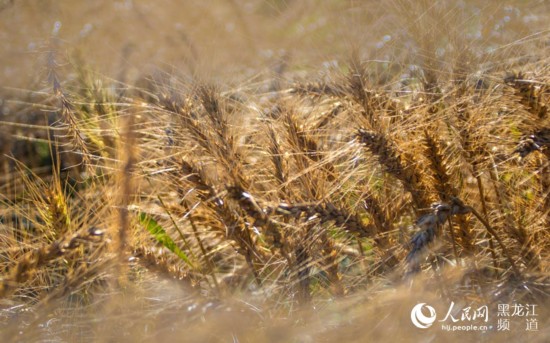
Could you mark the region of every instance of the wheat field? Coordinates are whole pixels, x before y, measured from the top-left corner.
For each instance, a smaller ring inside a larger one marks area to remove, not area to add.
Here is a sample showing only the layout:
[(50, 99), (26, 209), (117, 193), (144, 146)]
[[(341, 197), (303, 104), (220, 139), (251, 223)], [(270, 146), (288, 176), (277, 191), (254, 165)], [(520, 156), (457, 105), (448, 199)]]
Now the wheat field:
[(355, 1), (234, 0), (230, 1), (58, 1), (0, 0), (0, 33), (6, 46), (0, 55), (0, 75), (0, 342), (382, 342), (399, 340), (405, 342), (547, 342), (550, 336), (550, 196), (550, 57), (549, 3), (545, 1), (429, 1), (425, 0)]

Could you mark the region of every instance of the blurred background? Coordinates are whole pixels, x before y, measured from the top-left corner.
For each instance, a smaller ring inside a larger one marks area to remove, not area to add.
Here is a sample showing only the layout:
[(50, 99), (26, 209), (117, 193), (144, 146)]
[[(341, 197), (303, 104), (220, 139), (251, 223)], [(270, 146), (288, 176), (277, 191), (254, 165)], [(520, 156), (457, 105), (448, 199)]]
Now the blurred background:
[(306, 0), (214, 0), (210, 1), (128, 0), (119, 1), (25, 0), (0, 0), (0, 82), (5, 87), (39, 88), (45, 85), (45, 56), (50, 46), (50, 36), (59, 37), (59, 63), (61, 67), (80, 59), (100, 73), (123, 82), (131, 82), (157, 69), (172, 73), (193, 75), (208, 79), (238, 81), (254, 77), (263, 70), (280, 73), (282, 68), (288, 70), (321, 69), (336, 66), (349, 58), (352, 51), (358, 52), (363, 59), (391, 59), (406, 62), (413, 57), (435, 53), (439, 59), (450, 52), (449, 46), (459, 44), (484, 47), (479, 53), (486, 52), (547, 28), (548, 2), (543, 0), (521, 1), (371, 1), (335, 0), (320, 1)]
[[(2, 84), (14, 87), (29, 86), (29, 81), (37, 82), (44, 67), (43, 55), (48, 50), (50, 36), (58, 36), (68, 63), (77, 54), (98, 71), (119, 80), (130, 81), (157, 67), (169, 72), (187, 73), (216, 78), (224, 77), (239, 78), (245, 72), (249, 76), (257, 71), (257, 67), (274, 65), (282, 58), (297, 61), (302, 65), (328, 61), (342, 57), (345, 53), (344, 46), (362, 36), (360, 27), (354, 27), (354, 19), (362, 15), (359, 4), (347, 1), (284, 1), (280, 0), (260, 1), (227, 0), (201, 1), (144, 1), (136, 0), (114, 1), (0, 1), (0, 34), (3, 47), (0, 58)], [(369, 15), (376, 22), (375, 12)]]

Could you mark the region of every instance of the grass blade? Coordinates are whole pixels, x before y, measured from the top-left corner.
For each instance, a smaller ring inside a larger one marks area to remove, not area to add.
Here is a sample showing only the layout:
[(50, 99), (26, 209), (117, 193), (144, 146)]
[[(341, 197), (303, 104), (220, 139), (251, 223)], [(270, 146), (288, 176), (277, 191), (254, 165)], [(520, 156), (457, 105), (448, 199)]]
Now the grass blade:
[(140, 212), (138, 216), (139, 221), (152, 235), (160, 244), (174, 253), (182, 260), (191, 267), (194, 268), (194, 266), (188, 257), (187, 254), (180, 249), (162, 226), (158, 222), (148, 215), (146, 213)]

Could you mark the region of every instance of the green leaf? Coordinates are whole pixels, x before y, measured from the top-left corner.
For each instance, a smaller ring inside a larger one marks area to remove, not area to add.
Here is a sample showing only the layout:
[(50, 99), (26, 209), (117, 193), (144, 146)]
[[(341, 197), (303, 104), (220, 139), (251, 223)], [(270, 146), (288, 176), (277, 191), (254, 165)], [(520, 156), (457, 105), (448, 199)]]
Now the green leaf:
[(194, 268), (193, 264), (191, 262), (186, 254), (180, 249), (178, 247), (171, 237), (167, 233), (163, 227), (155, 220), (151, 217), (146, 214), (147, 213), (140, 212), (138, 216), (139, 221), (153, 236), (159, 243), (177, 255), (177, 256), (191, 267)]

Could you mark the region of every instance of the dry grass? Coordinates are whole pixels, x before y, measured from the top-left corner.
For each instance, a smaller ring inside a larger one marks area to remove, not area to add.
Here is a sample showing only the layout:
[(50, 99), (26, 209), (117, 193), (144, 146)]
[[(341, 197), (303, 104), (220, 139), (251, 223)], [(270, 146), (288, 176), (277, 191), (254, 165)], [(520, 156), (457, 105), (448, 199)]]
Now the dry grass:
[[(2, 103), (10, 112), (3, 121), (0, 191), (0, 320), (2, 341), (152, 340), (213, 341), (381, 341), (397, 338), (406, 341), (464, 341), (465, 336), (435, 327), (423, 331), (411, 325), (411, 308), (420, 301), (434, 306), (440, 316), (454, 302), (458, 309), (487, 305), (493, 329), (486, 333), (468, 332), (468, 339), (483, 341), (545, 341), (549, 328), (550, 187), (549, 84), (548, 54), (550, 35), (541, 18), (550, 11), (546, 2), (515, 3), (500, 6), (395, 0), (383, 5), (334, 1), (317, 7), (280, 1), (230, 2), (206, 13), (229, 20), (245, 38), (246, 58), (217, 75), (217, 56), (208, 70), (208, 37), (179, 33), (185, 43), (185, 69), (132, 73), (125, 69), (95, 73), (90, 65), (101, 62), (100, 52), (87, 52), (97, 37), (74, 45), (66, 66), (60, 62), (65, 50), (57, 28), (44, 47), (47, 87), (26, 91), (4, 88)], [(525, 318), (517, 318), (509, 332), (497, 332), (497, 304), (537, 304), (538, 332), (525, 332)], [(333, 49), (347, 52), (332, 55), (330, 48), (316, 51), (336, 60), (319, 69), (302, 65), (319, 61), (296, 46), (302, 41), (334, 43)], [(289, 52), (274, 57), (269, 71), (261, 70), (262, 45), (284, 45)], [(296, 25), (295, 40), (280, 38), (268, 28), (281, 23)], [(0, 11), (32, 15), (15, 5), (8, 3)], [(137, 1), (128, 12), (143, 16), (147, 6)], [(144, 24), (152, 26), (161, 10), (154, 8)], [(267, 21), (255, 32), (251, 28), (260, 17)], [(372, 29), (367, 40), (359, 23)], [(242, 78), (230, 73), (244, 65)], [(312, 36), (301, 36), (302, 30), (312, 30)], [(344, 34), (343, 44), (332, 35)], [(343, 20), (334, 13), (348, 14)]]

